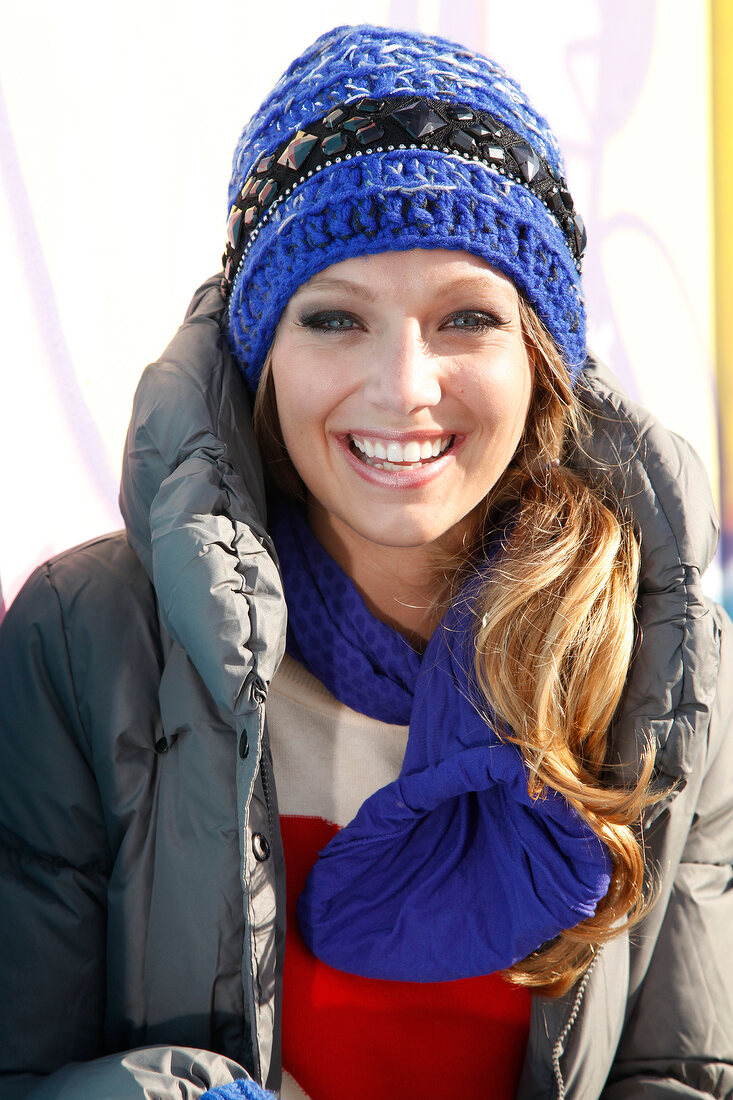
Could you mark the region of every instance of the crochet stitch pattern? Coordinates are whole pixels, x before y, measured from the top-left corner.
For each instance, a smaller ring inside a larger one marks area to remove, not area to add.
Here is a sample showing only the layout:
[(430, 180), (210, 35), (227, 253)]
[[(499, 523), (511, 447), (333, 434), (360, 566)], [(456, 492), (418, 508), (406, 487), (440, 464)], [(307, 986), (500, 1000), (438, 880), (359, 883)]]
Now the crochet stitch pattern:
[[(233, 349), (254, 391), (284, 306), (297, 288), (322, 269), (354, 256), (418, 248), (461, 249), (477, 255), (508, 275), (537, 311), (565, 356), (574, 377), (585, 359), (585, 317), (579, 273), (561, 229), (541, 200), (523, 185), (476, 161), (431, 148), (373, 149), (323, 168), (265, 211), (234, 280), (229, 303), (229, 330)], [(486, 111), (526, 140), (559, 176), (564, 172), (558, 144), (544, 119), (532, 107), (518, 86), (492, 61), (443, 39), (377, 27), (340, 27), (322, 37), (293, 62), (243, 132), (236, 150), (229, 194), (231, 208), (255, 163), (339, 104), (411, 94)]]
[(331, 109), (327, 115), (286, 139), (274, 152), (262, 156), (254, 165), (229, 214), (221, 291), (228, 298), (232, 281), (254, 241), (279, 204), (316, 173), (335, 164), (360, 156), (410, 149), (425, 148), (479, 162), (520, 182), (543, 202), (563, 232), (579, 271), (587, 237), (582, 218), (576, 212), (565, 180), (516, 133), (489, 114), (466, 106), (412, 96), (376, 100), (363, 99)]

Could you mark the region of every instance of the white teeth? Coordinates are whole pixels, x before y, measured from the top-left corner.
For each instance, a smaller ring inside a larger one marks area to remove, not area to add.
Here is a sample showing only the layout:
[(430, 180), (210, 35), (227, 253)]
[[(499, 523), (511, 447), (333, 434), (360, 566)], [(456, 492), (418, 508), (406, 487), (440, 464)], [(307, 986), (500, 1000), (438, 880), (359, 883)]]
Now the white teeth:
[(448, 448), (453, 440), (453, 436), (442, 437), (433, 441), (426, 440), (422, 442), (411, 440), (403, 444), (396, 441), (382, 441), (377, 438), (370, 438), (351, 436), (354, 448), (365, 456), (365, 461), (376, 468), (395, 470), (410, 468), (418, 468), (423, 462), (436, 458)]

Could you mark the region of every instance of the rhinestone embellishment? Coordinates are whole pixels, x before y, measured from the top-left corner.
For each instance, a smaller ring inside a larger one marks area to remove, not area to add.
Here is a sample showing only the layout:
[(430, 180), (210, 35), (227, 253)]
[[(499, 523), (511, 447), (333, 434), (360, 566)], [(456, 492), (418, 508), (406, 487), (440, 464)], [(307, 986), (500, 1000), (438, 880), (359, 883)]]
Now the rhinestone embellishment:
[(342, 124), (343, 129), (353, 132), (357, 132), (360, 128), (373, 123), (372, 120), (364, 116), (356, 115)]
[(471, 153), (475, 151), (476, 147), (474, 140), (471, 136), (460, 129), (456, 129), (451, 135), (449, 139), (450, 144), (455, 148), (466, 153)]
[(582, 256), (585, 250), (587, 243), (587, 236), (584, 222), (580, 214), (576, 213), (572, 222), (578, 254)]
[(321, 141), (321, 147), (328, 156), (332, 156), (344, 151), (348, 145), (347, 138), (340, 132), (338, 131), (328, 135)]
[(526, 188), (543, 203), (561, 231), (578, 271), (587, 242), (583, 220), (576, 212), (565, 180), (554, 166), (539, 155), (523, 137), (488, 112), (459, 103), (417, 98), (413, 95), (381, 100), (364, 98), (332, 107), (324, 117), (309, 123), (270, 152), (263, 152), (253, 165), (228, 217), (223, 268), (222, 292), (226, 298), (249, 249), (275, 208), (311, 176), (342, 162), (355, 161), (374, 152), (400, 158), (404, 150), (434, 150), (453, 157), (479, 163)]
[(369, 113), (373, 113), (382, 110), (384, 105), (383, 101), (379, 101), (371, 99), (363, 99), (357, 103), (357, 109), (362, 112)]
[(258, 197), (258, 201), (261, 207), (266, 207), (271, 203), (278, 191), (278, 185), (273, 179), (269, 179), (261, 191)]
[(262, 175), (270, 169), (275, 160), (275, 155), (263, 155), (256, 163), (254, 170), (255, 174)]
[(356, 137), (357, 141), (363, 145), (370, 145), (384, 136), (384, 131), (376, 122), (357, 130)]
[(343, 119), (347, 117), (347, 112), (341, 108), (337, 108), (333, 110), (324, 118), (323, 123), (326, 128), (332, 129), (338, 125)]
[(518, 163), (523, 176), (528, 183), (532, 181), (540, 170), (540, 163), (539, 158), (534, 150), (525, 142), (520, 142), (514, 144), (511, 148), (512, 155)]
[(232, 248), (236, 248), (238, 242), (240, 227), (240, 223), (242, 219), (242, 211), (236, 207), (233, 207), (228, 219), (227, 228), (227, 240)]
[(446, 125), (445, 120), (424, 102), (412, 105), (392, 112), (392, 117), (398, 121), (412, 137), (418, 139), (423, 138), (433, 133)]
[(449, 119), (459, 122), (473, 121), (475, 116), (471, 109), (461, 104), (449, 105), (445, 107), (445, 112)]
[(296, 135), (288, 145), (278, 159), (277, 163), (296, 170), (302, 166), (311, 150), (318, 140), (316, 136), (299, 130)]

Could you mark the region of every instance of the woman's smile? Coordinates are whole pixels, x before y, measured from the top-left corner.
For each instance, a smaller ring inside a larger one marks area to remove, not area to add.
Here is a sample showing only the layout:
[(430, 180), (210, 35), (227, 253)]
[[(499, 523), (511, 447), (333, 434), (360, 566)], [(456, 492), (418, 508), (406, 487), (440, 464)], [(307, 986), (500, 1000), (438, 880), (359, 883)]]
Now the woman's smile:
[(507, 468), (521, 436), (531, 395), (532, 371), (520, 326), (517, 291), (509, 280), (480, 259), (462, 252), (436, 249), (384, 253), (350, 259), (325, 269), (300, 287), (283, 314), (273, 348), (272, 369), (279, 417), (284, 443), (318, 513), (317, 534), (332, 553), (336, 543), (349, 542), (353, 554), (379, 554), (377, 547), (424, 547), (459, 536), (462, 523)]
[(369, 433), (349, 433), (341, 442), (348, 450), (348, 458), (359, 475), (373, 484), (387, 486), (392, 489), (406, 489), (424, 485), (443, 472), (444, 462), (454, 458), (457, 437), (453, 435), (443, 435), (436, 437), (416, 437), (415, 433), (402, 439)]
[(413, 469), (432, 462), (447, 450), (453, 443), (455, 436), (438, 437), (437, 439), (418, 439), (413, 437), (402, 441), (385, 437), (372, 437), (362, 434), (350, 433), (348, 440), (353, 454), (367, 465), (379, 469)]

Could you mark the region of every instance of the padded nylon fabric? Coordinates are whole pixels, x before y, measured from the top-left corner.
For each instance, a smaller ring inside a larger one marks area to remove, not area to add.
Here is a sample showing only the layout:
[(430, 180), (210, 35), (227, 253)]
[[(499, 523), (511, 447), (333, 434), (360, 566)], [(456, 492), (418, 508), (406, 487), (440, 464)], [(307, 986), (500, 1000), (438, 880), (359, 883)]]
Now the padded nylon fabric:
[[(254, 711), (248, 683), (267, 683), (285, 643), (284, 603), (265, 527), (262, 486), (241, 380), (222, 351), (220, 273), (197, 293), (185, 324), (139, 390), (125, 461), (122, 501), (129, 534), (106, 536), (54, 558), (35, 572), (0, 624), (0, 1093), (11, 1100), (106, 1096), (121, 1100), (197, 1100), (208, 1088), (250, 1073), (279, 1088), (278, 971), (282, 956), (283, 870), (261, 704)], [(727, 949), (733, 924), (733, 738), (733, 649), (729, 620), (706, 599), (699, 580), (715, 549), (717, 532), (705, 476), (692, 451), (625, 396), (612, 377), (589, 362), (580, 382), (593, 429), (585, 452), (566, 459), (614, 482), (642, 536), (640, 641), (614, 732), (612, 766), (633, 773), (641, 744), (650, 736), (657, 750), (658, 781), (669, 793), (646, 823), (644, 847), (658, 880), (658, 901), (642, 928), (605, 945), (586, 983), (555, 1001), (534, 998), (526, 1062), (517, 1100), (639, 1100), (721, 1100), (733, 1094), (733, 953)], [(271, 858), (257, 863), (252, 851), (252, 830), (268, 836)], [(177, 570), (182, 562), (192, 579), (192, 606), (187, 607)], [(190, 458), (191, 484), (166, 481)]]
[(262, 475), (252, 434), (248, 397), (236, 370), (230, 369), (220, 330), (222, 302), (217, 287), (210, 286), (200, 302), (194, 302), (195, 318), (186, 328), (184, 341), (175, 337), (159, 362), (146, 369), (139, 384), (127, 437), (120, 502), (129, 540), (154, 582), (163, 626), (189, 656), (217, 704), (233, 715), (246, 714), (257, 707), (256, 680), (269, 683), (281, 659), (286, 612), (273, 546), (264, 526), (265, 505)]

